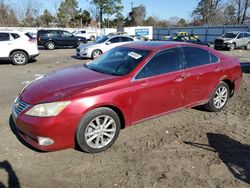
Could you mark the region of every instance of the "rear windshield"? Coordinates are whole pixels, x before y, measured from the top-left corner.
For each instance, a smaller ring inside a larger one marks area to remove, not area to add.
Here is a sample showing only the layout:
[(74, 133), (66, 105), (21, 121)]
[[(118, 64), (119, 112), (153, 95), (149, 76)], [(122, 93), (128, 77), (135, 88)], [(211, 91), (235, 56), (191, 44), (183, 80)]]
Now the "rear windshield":
[(30, 39), (35, 39), (35, 37), (33, 37), (31, 33), (25, 33), (26, 36)]

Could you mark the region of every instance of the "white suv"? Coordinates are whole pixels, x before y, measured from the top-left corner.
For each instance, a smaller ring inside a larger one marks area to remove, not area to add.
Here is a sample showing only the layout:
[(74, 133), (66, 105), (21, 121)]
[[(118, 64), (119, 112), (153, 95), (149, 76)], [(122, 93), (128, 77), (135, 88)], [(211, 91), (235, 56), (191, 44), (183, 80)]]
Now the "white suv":
[(76, 36), (84, 37), (88, 40), (93, 41), (95, 40), (97, 35), (95, 31), (82, 30), (78, 30), (76, 31), (75, 31), (72, 33)]
[(11, 60), (11, 62), (15, 65), (23, 65), (25, 64), (30, 60), (34, 58), (39, 55), (36, 39), (31, 36), (27, 33), (23, 33), (16, 31), (0, 31), (0, 60)]

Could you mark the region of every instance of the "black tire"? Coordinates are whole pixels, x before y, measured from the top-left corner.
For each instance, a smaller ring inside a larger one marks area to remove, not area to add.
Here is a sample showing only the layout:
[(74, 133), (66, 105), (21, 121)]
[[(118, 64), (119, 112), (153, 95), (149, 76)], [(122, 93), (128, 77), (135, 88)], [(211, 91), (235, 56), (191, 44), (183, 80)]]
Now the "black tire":
[(45, 48), (49, 50), (54, 50), (55, 48), (55, 43), (51, 41), (50, 41), (46, 43)]
[(94, 41), (95, 40), (95, 36), (91, 36), (90, 39), (90, 41)]
[(231, 43), (233, 44), (230, 44), (230, 48), (229, 49), (230, 51), (234, 51), (236, 47), (235, 43)]
[(29, 60), (28, 56), (25, 52), (21, 51), (16, 51), (12, 53), (10, 57), (13, 64), (16, 65), (25, 65), (28, 61)]
[[(81, 121), (76, 131), (76, 143), (82, 151), (89, 153), (96, 153), (101, 152), (109, 148), (116, 140), (119, 134), (121, 125), (120, 119), (116, 112), (109, 108), (103, 107), (101, 107), (93, 110), (87, 113), (83, 119)], [(108, 134), (113, 138), (111, 138), (105, 135), (105, 133), (110, 132), (106, 130), (111, 130), (113, 129), (112, 133)], [(108, 122), (109, 124), (109, 120), (113, 120), (112, 122), (108, 127), (104, 128), (102, 127), (105, 127), (105, 121), (107, 126)], [(100, 124), (101, 123), (99, 127), (98, 126), (97, 121), (94, 119), (99, 119)], [(111, 118), (106, 121), (105, 120), (106, 117)], [(89, 141), (88, 143), (86, 139), (90, 140)], [(110, 127), (111, 125), (111, 129), (107, 129)], [(104, 143), (103, 145), (101, 144)]]
[(93, 51), (91, 55), (91, 58), (94, 59), (100, 56), (101, 54), (102, 56), (102, 51), (97, 49)]
[[(211, 112), (218, 112), (222, 110), (226, 105), (230, 96), (230, 92), (229, 87), (225, 82), (220, 82), (215, 89), (212, 94), (210, 99), (208, 103), (204, 105), (205, 109)], [(224, 88), (225, 93), (226, 92), (224, 96), (223, 94), (223, 98), (218, 96), (218, 92), (219, 94), (221, 90), (222, 92)], [(221, 104), (222, 103), (220, 107), (218, 100), (220, 100)], [(217, 99), (215, 98), (221, 98), (219, 99), (215, 100)], [(216, 102), (217, 100), (217, 104)]]
[(245, 48), (246, 50), (250, 50), (250, 41)]

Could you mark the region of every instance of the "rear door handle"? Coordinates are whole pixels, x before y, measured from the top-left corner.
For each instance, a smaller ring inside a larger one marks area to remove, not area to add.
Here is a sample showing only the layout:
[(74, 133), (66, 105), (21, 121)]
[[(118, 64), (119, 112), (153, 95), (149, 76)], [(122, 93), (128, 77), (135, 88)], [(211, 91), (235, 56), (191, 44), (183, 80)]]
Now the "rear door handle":
[(215, 68), (214, 72), (218, 72), (222, 70), (222, 67), (216, 67), (216, 70)]
[(183, 73), (178, 77), (174, 80), (177, 82), (180, 82), (189, 77), (193, 75), (189, 72), (190, 73)]

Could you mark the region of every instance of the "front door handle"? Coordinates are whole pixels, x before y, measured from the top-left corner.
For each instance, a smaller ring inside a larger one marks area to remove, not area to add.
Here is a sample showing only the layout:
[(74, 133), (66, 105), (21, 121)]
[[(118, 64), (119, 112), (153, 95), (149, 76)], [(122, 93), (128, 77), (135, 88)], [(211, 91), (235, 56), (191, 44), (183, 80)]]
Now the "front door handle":
[(143, 86), (147, 86), (148, 84), (149, 83), (145, 80), (141, 80), (143, 81), (140, 81), (140, 85)]

